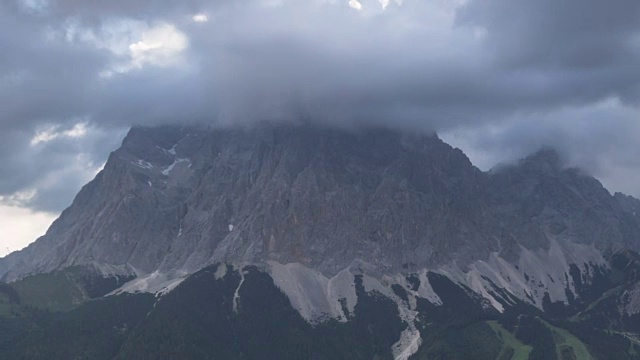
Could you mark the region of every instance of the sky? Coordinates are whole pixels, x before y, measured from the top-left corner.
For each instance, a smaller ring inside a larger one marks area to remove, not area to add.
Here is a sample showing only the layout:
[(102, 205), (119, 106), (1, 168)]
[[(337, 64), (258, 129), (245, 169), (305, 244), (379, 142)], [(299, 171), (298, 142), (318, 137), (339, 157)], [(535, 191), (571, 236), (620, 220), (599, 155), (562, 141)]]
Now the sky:
[(110, 151), (118, 147), (130, 126), (184, 123), (210, 123), (230, 126), (261, 121), (309, 121), (332, 125), (363, 126), (380, 125), (414, 131), (437, 131), (444, 140), (464, 150), (474, 163), (483, 170), (524, 156), (543, 146), (555, 147), (571, 165), (581, 167), (601, 180), (609, 190), (640, 196), (640, 1), (634, 0), (249, 0), (136, 0), (87, 1), (83, 0), (1, 0), (0, 5), (0, 235), (0, 256), (23, 247), (40, 235), (74, 197), (78, 190), (102, 168)]

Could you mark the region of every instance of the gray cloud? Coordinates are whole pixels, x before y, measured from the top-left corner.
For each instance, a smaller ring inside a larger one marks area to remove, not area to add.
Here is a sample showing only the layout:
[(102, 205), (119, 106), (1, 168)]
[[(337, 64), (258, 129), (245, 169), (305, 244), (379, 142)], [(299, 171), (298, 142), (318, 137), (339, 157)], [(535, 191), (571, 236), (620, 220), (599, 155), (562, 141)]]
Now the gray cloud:
[(455, 143), (468, 153), (474, 162), (484, 170), (488, 170), (498, 163), (509, 162), (526, 156), (535, 150), (544, 147), (551, 147), (557, 149), (569, 165), (578, 167), (587, 171), (601, 180), (612, 191), (621, 191), (640, 198), (640, 188), (637, 181), (640, 176), (640, 144), (637, 140), (640, 136), (640, 125), (637, 108), (623, 106), (616, 101), (611, 100), (585, 106), (567, 107), (557, 111), (544, 114), (538, 113), (513, 117), (497, 126), (485, 125), (454, 129), (443, 134), (445, 140)]
[[(34, 144), (32, 142), (33, 137), (31, 133), (14, 131), (10, 133), (3, 133), (0, 149), (2, 155), (2, 175), (0, 179), (0, 187), (3, 191), (0, 195), (4, 197), (0, 202), (7, 204), (30, 208), (36, 211), (57, 212), (69, 205), (75, 194), (82, 186), (92, 178), (105, 160), (109, 152), (115, 149), (124, 134), (123, 130), (94, 128), (89, 128), (86, 135), (81, 138), (63, 136)], [(64, 132), (65, 128), (58, 128), (57, 131)]]
[[(0, 196), (14, 200), (16, 193), (38, 188), (38, 195), (21, 204), (38, 209), (58, 212), (122, 136), (122, 130), (133, 124), (150, 125), (177, 122), (213, 122), (225, 124), (263, 120), (310, 120), (350, 126), (377, 124), (414, 129), (435, 129), (470, 152), (483, 164), (519, 157), (544, 144), (558, 147), (573, 161), (603, 178), (640, 166), (629, 154), (637, 150), (640, 74), (635, 68), (640, 61), (640, 4), (636, 0), (580, 1), (469, 0), (464, 6), (453, 0), (406, 1), (401, 5), (392, 2), (384, 12), (376, 0), (361, 1), (364, 9), (361, 13), (349, 8), (346, 1), (201, 1), (112, 1), (48, 0), (39, 7), (29, 7), (19, 0), (0, 2), (0, 21), (7, 30), (0, 34), (0, 63), (0, 148), (0, 161), (8, 165), (1, 171)], [(61, 137), (33, 146), (30, 141), (40, 129), (56, 125), (58, 133), (83, 121), (89, 125), (86, 137)], [(199, 12), (207, 15), (208, 22), (195, 22), (191, 17)], [(626, 190), (633, 187), (625, 182), (608, 182)]]
[(605, 2), (594, 0), (569, 0), (560, 2), (551, 0), (529, 2), (522, 0), (489, 0), (480, 2), (476, 1), (469, 2), (458, 14), (458, 23), (462, 25), (472, 25), (484, 27), (488, 32), (488, 41), (491, 47), (500, 53), (504, 62), (517, 67), (586, 69), (614, 66), (637, 56), (637, 48), (633, 48), (633, 43), (639, 29), (640, 3), (632, 0), (614, 0)]

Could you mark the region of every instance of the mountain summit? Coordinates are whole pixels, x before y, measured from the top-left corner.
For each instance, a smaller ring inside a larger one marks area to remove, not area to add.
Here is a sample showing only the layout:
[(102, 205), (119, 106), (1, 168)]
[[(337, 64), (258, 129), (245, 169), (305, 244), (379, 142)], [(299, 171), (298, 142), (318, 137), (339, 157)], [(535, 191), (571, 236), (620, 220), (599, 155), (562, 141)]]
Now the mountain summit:
[[(485, 173), (476, 168), (462, 152), (446, 144), (434, 134), (409, 134), (387, 129), (341, 130), (309, 126), (264, 125), (251, 128), (216, 129), (195, 127), (133, 128), (94, 180), (87, 184), (44, 236), (25, 249), (0, 259), (0, 276), (5, 282), (20, 284), (36, 276), (73, 270), (82, 288), (102, 288), (91, 297), (86, 290), (80, 298), (85, 299), (125, 293), (154, 293), (171, 298), (202, 278), (202, 269), (211, 269), (215, 281), (229, 281), (235, 289), (229, 301), (237, 314), (244, 280), (252, 278), (256, 287), (263, 274), (286, 298), (305, 322), (316, 325), (335, 320), (348, 323), (374, 292), (391, 302), (403, 326), (388, 348), (398, 360), (418, 355), (425, 338), (424, 311), (437, 313), (456, 302), (466, 301), (482, 315), (512, 313), (513, 309), (576, 314), (606, 291), (620, 285), (607, 280), (615, 267), (610, 260), (619, 249), (635, 251), (640, 249), (640, 214), (635, 199), (611, 194), (595, 179), (578, 170), (564, 167), (557, 153), (547, 148), (519, 162)], [(92, 276), (112, 281), (98, 282)]]
[(502, 244), (512, 247), (511, 240), (529, 250), (547, 249), (552, 240), (594, 245), (602, 249), (614, 242), (630, 247), (637, 243), (640, 222), (594, 179), (574, 169), (564, 169), (556, 152), (548, 148), (499, 171), (484, 173), (477, 169), (459, 149), (454, 149), (434, 135), (410, 135), (386, 129), (371, 129), (351, 132), (305, 126), (264, 126), (250, 129), (156, 128), (132, 128), (120, 149), (112, 153), (103, 171), (79, 193), (76, 199), (42, 238), (26, 249), (2, 259), (0, 275), (10, 281), (31, 274), (91, 263), (130, 267), (141, 273), (176, 270), (190, 273), (215, 262), (254, 263), (266, 262), (299, 263), (333, 276), (356, 261), (365, 261), (381, 273), (456, 265), (465, 271), (472, 262), (503, 251)]

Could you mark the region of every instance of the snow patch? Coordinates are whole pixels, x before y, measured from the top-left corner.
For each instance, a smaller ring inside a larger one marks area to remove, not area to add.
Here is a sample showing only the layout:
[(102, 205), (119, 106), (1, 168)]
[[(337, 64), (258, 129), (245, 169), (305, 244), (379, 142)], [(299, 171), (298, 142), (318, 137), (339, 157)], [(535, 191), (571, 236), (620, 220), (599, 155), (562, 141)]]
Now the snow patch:
[(146, 169), (153, 169), (153, 165), (146, 161), (139, 159), (134, 163), (131, 163), (141, 168)]
[(163, 170), (162, 169), (162, 174), (166, 176), (169, 176), (172, 171), (175, 167), (177, 165), (183, 162), (189, 162), (187, 163), (191, 164), (191, 161), (188, 159), (176, 159), (174, 162)]
[(155, 146), (164, 152), (175, 156), (176, 154), (176, 147), (190, 135), (187, 135), (173, 145), (170, 149), (166, 149), (158, 146)]

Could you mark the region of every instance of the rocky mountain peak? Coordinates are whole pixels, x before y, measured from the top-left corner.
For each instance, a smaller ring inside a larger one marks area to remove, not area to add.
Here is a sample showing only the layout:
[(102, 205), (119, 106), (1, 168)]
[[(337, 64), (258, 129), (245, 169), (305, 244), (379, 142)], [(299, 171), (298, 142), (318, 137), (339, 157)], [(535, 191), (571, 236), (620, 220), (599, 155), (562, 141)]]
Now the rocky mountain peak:
[(210, 264), (222, 262), (246, 264), (298, 264), (331, 277), (352, 266), (366, 264), (367, 271), (381, 276), (398, 272), (451, 267), (467, 272), (476, 261), (485, 261), (496, 255), (509, 262), (519, 262), (524, 251), (550, 251), (555, 241), (603, 246), (607, 242), (634, 243), (638, 222), (596, 180), (578, 172), (563, 170), (558, 154), (547, 148), (499, 172), (484, 173), (477, 169), (461, 151), (446, 144), (434, 134), (409, 134), (394, 130), (377, 128), (348, 130), (301, 125), (263, 125), (244, 128), (167, 127), (132, 129), (119, 149), (112, 153), (104, 170), (79, 193), (72, 206), (64, 212), (45, 236), (29, 247), (0, 261), (0, 273), (7, 281), (29, 274), (89, 263), (107, 264), (135, 269), (136, 273), (190, 273)]
[(4, 274), (8, 280), (36, 271), (48, 271), (71, 265), (94, 262), (131, 266), (144, 274), (158, 269), (193, 271), (215, 261), (259, 262), (263, 261), (298, 262), (332, 273), (342, 270), (354, 261), (365, 258), (383, 268), (398, 269), (409, 265), (447, 262), (455, 252), (465, 259), (468, 247), (487, 248), (478, 244), (488, 241), (470, 230), (485, 222), (481, 190), (484, 177), (461, 151), (450, 147), (433, 134), (408, 134), (392, 130), (375, 128), (350, 131), (308, 126), (263, 125), (250, 128), (213, 129), (193, 127), (132, 128), (121, 148), (112, 153), (103, 172), (80, 192), (73, 204), (42, 239), (21, 253), (13, 254), (2, 262), (13, 264)]
[[(619, 194), (613, 196), (594, 178), (581, 171), (565, 167), (557, 152), (546, 148), (516, 163), (484, 174), (461, 151), (446, 144), (434, 134), (413, 134), (378, 128), (344, 130), (306, 125), (264, 125), (242, 128), (173, 127), (133, 128), (96, 178), (86, 185), (44, 236), (24, 250), (0, 259), (0, 278), (11, 283), (0, 287), (0, 311), (4, 293), (12, 302), (25, 286), (37, 306), (61, 288), (74, 290), (72, 296), (56, 303), (58, 309), (69, 309), (97, 297), (107, 296), (107, 302), (149, 299), (149, 310), (141, 311), (142, 331), (155, 328), (152, 322), (167, 318), (173, 329), (177, 312), (186, 316), (197, 310), (192, 320), (208, 319), (205, 326), (218, 326), (222, 320), (225, 334), (237, 324), (232, 337), (248, 329), (252, 340), (263, 316), (278, 315), (265, 323), (281, 328), (283, 310), (288, 312), (288, 324), (297, 324), (296, 333), (323, 333), (323, 327), (363, 330), (358, 340), (372, 335), (372, 319), (387, 335), (390, 321), (396, 326), (377, 353), (404, 360), (430, 347), (420, 346), (436, 322), (449, 326), (473, 319), (501, 319), (518, 327), (541, 314), (568, 318), (583, 310), (596, 317), (612, 311), (640, 317), (639, 255), (632, 251), (640, 248), (639, 200)], [(125, 357), (140, 346), (118, 345)], [(613, 290), (620, 292), (602, 302), (598, 299)], [(203, 343), (210, 344), (221, 339), (217, 333)], [(374, 358), (371, 352), (364, 355), (347, 358)], [(108, 310), (106, 314), (127, 312)], [(496, 334), (488, 324), (488, 334)]]
[(531, 172), (544, 173), (548, 173), (557, 172), (563, 169), (565, 163), (558, 152), (558, 151), (551, 147), (544, 147), (533, 154), (528, 156), (520, 161), (520, 166), (530, 170)]

